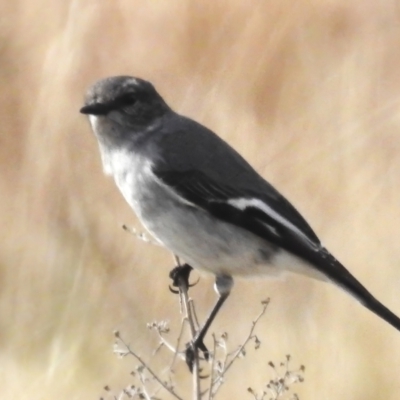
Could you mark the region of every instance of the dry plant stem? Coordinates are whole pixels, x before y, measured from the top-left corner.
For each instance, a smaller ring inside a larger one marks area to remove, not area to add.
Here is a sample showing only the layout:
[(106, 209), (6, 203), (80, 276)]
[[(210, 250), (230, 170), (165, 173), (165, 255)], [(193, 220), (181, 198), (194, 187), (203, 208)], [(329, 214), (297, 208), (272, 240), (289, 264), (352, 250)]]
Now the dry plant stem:
[[(181, 279), (179, 279), (179, 292), (181, 300), (184, 310), (184, 318), (188, 320), (189, 325), (191, 333), (192, 340), (196, 337), (196, 330), (191, 306), (188, 294), (188, 283)], [(199, 356), (197, 347), (193, 345), (193, 353), (194, 357), (193, 362), (193, 369), (192, 373), (193, 379), (193, 400), (200, 400), (201, 398), (200, 380), (199, 361)], [(181, 266), (179, 258), (175, 256), (178, 266)]]
[(174, 367), (176, 360), (178, 357), (182, 360), (185, 360), (184, 354), (181, 352), (179, 350), (184, 332), (185, 330), (185, 326), (188, 322), (187, 318), (183, 318), (181, 323), (180, 332), (178, 336), (176, 345), (175, 347), (165, 339), (160, 330), (156, 329), (157, 334), (160, 342), (153, 354), (156, 354), (162, 347), (166, 347), (171, 353), (172, 351), (173, 357), (170, 364), (168, 369), (172, 372), (174, 371)]
[(142, 374), (139, 374), (139, 379), (142, 384), (142, 392), (146, 400), (152, 400), (152, 396), (150, 396), (146, 389), (146, 385), (145, 380)]
[(211, 400), (213, 399), (213, 392), (214, 382), (218, 381), (214, 378), (215, 366), (216, 355), (217, 347), (217, 340), (215, 335), (214, 333), (212, 334), (213, 340), (213, 353), (210, 378), (209, 390), (209, 394), (208, 399)]
[(179, 357), (184, 360), (184, 355), (179, 352), (180, 344), (182, 340), (183, 335), (185, 326), (188, 322), (188, 321), (185, 317), (182, 321), (180, 333), (177, 340), (176, 348), (173, 353), (174, 354), (173, 357), (172, 361), (170, 365), (170, 369), (173, 370), (174, 365), (176, 361), (176, 358)]
[(256, 319), (252, 321), (252, 325), (249, 333), (246, 339), (243, 343), (234, 354), (232, 358), (228, 364), (226, 366), (224, 370), (224, 374), (230, 368), (235, 360), (242, 352), (246, 346), (249, 341), (254, 338), (254, 330), (257, 324), (260, 319), (265, 313), (269, 303), (269, 299), (262, 302), (263, 306), (262, 310), (256, 318)]
[[(212, 400), (220, 388), (224, 377), (226, 373), (244, 350), (249, 341), (256, 337), (253, 333), (255, 328), (257, 324), (261, 318), (265, 313), (269, 303), (269, 299), (262, 302), (263, 308), (259, 314), (252, 322), (251, 328), (247, 337), (244, 342), (240, 345), (238, 349), (232, 353), (226, 354), (221, 373), (214, 378), (214, 359), (213, 363), (209, 393), (209, 400)], [(214, 358), (215, 356), (215, 351), (217, 340), (213, 335), (214, 341)], [(228, 357), (232, 357), (228, 363)]]
[(179, 355), (178, 352), (178, 347), (180, 343), (180, 338), (181, 338), (184, 327), (184, 324), (182, 324), (180, 335), (179, 335), (177, 343), (177, 347), (175, 347), (165, 339), (159, 331), (157, 331), (157, 335), (158, 335), (160, 341), (159, 345), (154, 352), (155, 355), (163, 346), (164, 346), (174, 354), (174, 359)]
[(136, 358), (139, 362), (150, 374), (161, 386), (177, 399), (180, 400), (184, 400), (170, 387), (169, 387), (162, 381), (160, 379), (153, 371), (145, 362), (142, 358), (133, 351), (131, 349), (129, 345), (118, 335), (118, 338), (126, 348), (129, 354)]
[(199, 323), (197, 315), (194, 304), (193, 299), (190, 298), (189, 301), (189, 303), (191, 311), (191, 315), (193, 316), (193, 320), (196, 332), (200, 327), (200, 323)]

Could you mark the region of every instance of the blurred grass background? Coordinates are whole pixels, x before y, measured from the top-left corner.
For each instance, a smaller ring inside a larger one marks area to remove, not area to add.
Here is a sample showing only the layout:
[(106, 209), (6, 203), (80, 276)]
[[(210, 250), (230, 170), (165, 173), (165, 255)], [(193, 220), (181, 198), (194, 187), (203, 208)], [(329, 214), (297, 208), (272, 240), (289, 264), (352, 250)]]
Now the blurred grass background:
[[(151, 80), (172, 107), (212, 128), (237, 149), (307, 217), (328, 248), (388, 307), (400, 314), (400, 116), (400, 2), (393, 0), (259, 1), (217, 0), (213, 2), (178, 1), (72, 0), (68, 2), (44, 0), (0, 2), (0, 167), (0, 220), (2, 228), (0, 251), (0, 321), (1, 397), (9, 399), (97, 399), (107, 384), (116, 389), (129, 383), (132, 360), (118, 360), (112, 353), (112, 331), (118, 328), (143, 356), (155, 345), (144, 325), (156, 318), (177, 321), (176, 299), (167, 288), (172, 259), (168, 251), (142, 243), (121, 230), (121, 224), (140, 226), (111, 181), (103, 176), (97, 146), (86, 119), (78, 113), (87, 86), (103, 76), (129, 74)], [(267, 314), (257, 330), (263, 347), (253, 356), (236, 363), (219, 398), (249, 398), (246, 387), (260, 388), (270, 376), (267, 360), (279, 361), (289, 352), (296, 363), (307, 365), (306, 382), (296, 388), (301, 399), (399, 399), (400, 334), (333, 286), (294, 276), (281, 281), (237, 281), (231, 298), (219, 316), (213, 329), (230, 331), (232, 346), (244, 337), (263, 297), (273, 298)], [(193, 292), (202, 317), (213, 303), (212, 277), (204, 276)], [(179, 374), (180, 385), (185, 386), (188, 375), (183, 367)]]

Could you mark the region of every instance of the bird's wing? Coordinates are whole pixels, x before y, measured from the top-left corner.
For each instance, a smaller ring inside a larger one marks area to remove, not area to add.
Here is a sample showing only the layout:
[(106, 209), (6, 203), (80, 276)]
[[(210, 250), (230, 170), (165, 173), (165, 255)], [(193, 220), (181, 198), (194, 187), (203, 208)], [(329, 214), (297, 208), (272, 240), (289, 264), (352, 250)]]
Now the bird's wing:
[[(163, 183), (171, 188), (185, 202), (201, 208), (223, 221), (239, 226), (272, 243), (281, 247), (307, 261), (326, 276), (351, 294), (365, 306), (392, 325), (400, 331), (400, 320), (397, 316), (381, 303), (338, 261), (322, 246), (314, 233), (298, 212), (290, 204), (283, 196), (274, 202), (266, 201), (264, 193), (253, 193), (240, 191), (231, 185), (219, 182), (209, 178), (203, 173), (195, 170), (183, 172), (160, 170), (152, 170)], [(275, 192), (273, 198), (278, 199)]]
[(216, 218), (247, 230), (277, 246), (281, 247), (290, 252), (300, 257), (310, 261), (310, 252), (318, 252), (321, 248), (320, 241), (311, 228), (292, 205), (271, 186), (266, 184), (264, 193), (255, 191), (244, 190), (237, 187), (234, 183), (216, 181), (199, 170), (177, 171), (153, 168), (153, 172), (162, 182), (173, 190), (187, 204), (188, 202), (207, 211)]
[(243, 189), (233, 184), (218, 181), (197, 170), (177, 171), (153, 168), (153, 172), (158, 178), (181, 198), (184, 203), (199, 207), (211, 214), (216, 218), (244, 229), (297, 256), (304, 260), (356, 297), (363, 303), (367, 305), (368, 292), (347, 270), (344, 266), (333, 257), (321, 244), (319, 239), (304, 219), (292, 205), (270, 185), (266, 181), (263, 191), (258, 185), (258, 190)]

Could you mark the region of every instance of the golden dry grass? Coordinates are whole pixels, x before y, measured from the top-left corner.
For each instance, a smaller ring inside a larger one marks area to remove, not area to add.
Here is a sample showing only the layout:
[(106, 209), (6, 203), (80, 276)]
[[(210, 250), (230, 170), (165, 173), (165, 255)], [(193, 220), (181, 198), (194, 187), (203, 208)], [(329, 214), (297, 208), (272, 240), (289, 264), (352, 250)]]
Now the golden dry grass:
[[(80, 1), (19, 0), (0, 3), (0, 27), (1, 205), (0, 299), (1, 397), (9, 399), (98, 399), (105, 384), (117, 387), (128, 383), (129, 362), (116, 360), (111, 353), (112, 330), (119, 327), (144, 355), (153, 345), (144, 324), (156, 318), (176, 318), (176, 300), (167, 289), (171, 256), (166, 252), (139, 242), (120, 230), (121, 223), (139, 225), (112, 183), (102, 175), (97, 146), (85, 119), (78, 112), (86, 87), (101, 76), (131, 74), (151, 80), (174, 108), (213, 128), (244, 155), (304, 213), (326, 244), (373, 293), (392, 309), (400, 314), (400, 132), (399, 104), (400, 82), (400, 6), (396, 0), (371, 1), (222, 1), (208, 2), (180, 1)], [(399, 399), (400, 334), (334, 287), (299, 277), (290, 277), (285, 281), (239, 281), (214, 330), (228, 329), (234, 343), (245, 334), (262, 298), (272, 297), (270, 310), (258, 330), (264, 346), (256, 356), (237, 363), (220, 398), (251, 398), (244, 392), (249, 385), (258, 388), (268, 376), (267, 360), (280, 360), (286, 352), (307, 366), (306, 382), (297, 388), (301, 399)], [(212, 278), (206, 276), (195, 291), (202, 316), (213, 302)]]

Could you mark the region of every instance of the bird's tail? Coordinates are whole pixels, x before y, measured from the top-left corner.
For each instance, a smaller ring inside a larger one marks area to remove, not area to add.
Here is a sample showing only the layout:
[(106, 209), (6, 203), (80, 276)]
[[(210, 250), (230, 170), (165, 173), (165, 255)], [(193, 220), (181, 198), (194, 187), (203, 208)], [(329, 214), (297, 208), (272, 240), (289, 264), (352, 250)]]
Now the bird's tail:
[[(358, 300), (364, 306), (398, 330), (400, 331), (400, 318), (391, 311), (373, 296), (349, 271), (337, 260), (328, 252), (324, 248), (324, 262), (323, 271), (321, 270), (329, 279), (341, 287), (347, 292)], [(318, 264), (321, 265), (321, 258)]]

